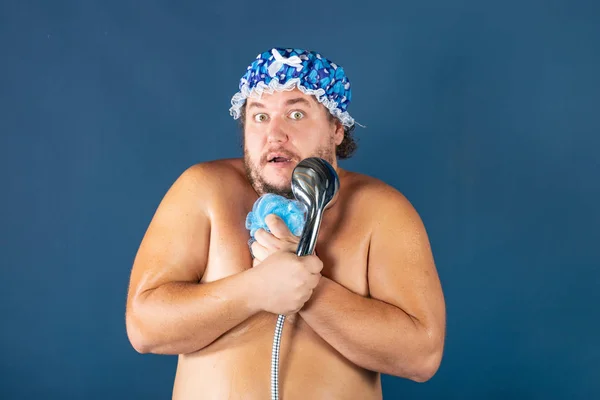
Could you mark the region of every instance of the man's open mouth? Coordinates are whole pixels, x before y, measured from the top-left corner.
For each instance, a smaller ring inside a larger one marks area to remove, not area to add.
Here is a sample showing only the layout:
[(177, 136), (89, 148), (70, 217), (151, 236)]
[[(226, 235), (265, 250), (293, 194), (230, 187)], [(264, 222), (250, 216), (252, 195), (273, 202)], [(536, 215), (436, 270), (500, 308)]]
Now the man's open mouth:
[(277, 157), (273, 157), (268, 160), (269, 163), (279, 163), (288, 162), (292, 160), (290, 159), (285, 157), (275, 156)]

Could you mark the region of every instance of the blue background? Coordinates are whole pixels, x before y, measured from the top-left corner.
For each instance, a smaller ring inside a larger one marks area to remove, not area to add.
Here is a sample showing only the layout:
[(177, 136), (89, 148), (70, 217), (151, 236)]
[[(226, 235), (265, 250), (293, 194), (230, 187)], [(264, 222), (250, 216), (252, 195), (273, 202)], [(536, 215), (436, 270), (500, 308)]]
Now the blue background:
[(343, 2), (142, 1), (0, 1), (0, 172), (1, 176), (0, 391), (1, 399), (163, 399), (170, 398), (176, 356), (138, 355), (128, 343), (123, 317), (131, 263), (151, 216), (168, 187), (185, 168), (197, 162), (240, 155), (239, 131), (228, 113), (229, 102), (247, 65), (259, 53), (275, 46), (312, 48), (345, 67), (353, 85), (352, 115), (367, 128), (357, 128), (360, 149), (343, 167), (381, 178), (404, 193), (419, 211), (429, 232), (447, 303), (448, 321), (445, 355), (439, 372), (425, 384), (384, 376), (385, 399), (568, 399), (600, 398), (599, 227), (600, 164), (598, 160), (600, 120), (600, 4), (596, 1), (450, 1), (446, 0)]

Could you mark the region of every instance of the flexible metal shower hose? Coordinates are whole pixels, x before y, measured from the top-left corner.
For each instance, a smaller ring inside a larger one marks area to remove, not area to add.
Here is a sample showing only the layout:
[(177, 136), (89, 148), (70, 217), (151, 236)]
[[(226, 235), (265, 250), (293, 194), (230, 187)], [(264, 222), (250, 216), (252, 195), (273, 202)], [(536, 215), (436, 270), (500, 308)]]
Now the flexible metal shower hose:
[(278, 383), (279, 361), (279, 353), (281, 337), (283, 326), (285, 319), (285, 315), (279, 315), (277, 320), (272, 350), (271, 373), (271, 400), (279, 400), (279, 387)]

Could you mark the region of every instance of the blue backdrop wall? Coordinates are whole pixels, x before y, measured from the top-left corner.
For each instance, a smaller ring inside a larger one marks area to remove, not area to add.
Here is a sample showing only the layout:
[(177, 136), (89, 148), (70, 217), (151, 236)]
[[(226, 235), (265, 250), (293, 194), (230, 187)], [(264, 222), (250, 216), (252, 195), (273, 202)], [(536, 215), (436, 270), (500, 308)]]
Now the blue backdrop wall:
[(4, 1), (0, 2), (0, 103), (1, 245), (0, 298), (1, 320), (0, 397), (4, 399), (131, 399), (169, 399), (175, 368), (176, 357), (137, 354), (127, 341), (124, 320), (126, 292), (133, 256), (156, 206), (171, 183), (188, 166), (209, 159), (240, 156), (239, 133), (228, 113), (229, 102), (246, 67), (258, 53), (275, 46), (314, 48), (343, 66), (353, 83), (352, 115), (367, 128), (356, 129), (360, 147), (355, 157), (341, 165), (383, 179), (404, 193), (419, 211), (428, 229), (447, 302), (448, 324), (445, 357), (437, 375), (424, 385), (384, 376), (385, 399), (503, 399), (508, 398), (581, 399), (600, 398), (599, 225), (600, 165), (598, 159), (600, 120), (600, 7), (598, 1), (490, 1), (458, 0), (331, 2), (155, 1)]

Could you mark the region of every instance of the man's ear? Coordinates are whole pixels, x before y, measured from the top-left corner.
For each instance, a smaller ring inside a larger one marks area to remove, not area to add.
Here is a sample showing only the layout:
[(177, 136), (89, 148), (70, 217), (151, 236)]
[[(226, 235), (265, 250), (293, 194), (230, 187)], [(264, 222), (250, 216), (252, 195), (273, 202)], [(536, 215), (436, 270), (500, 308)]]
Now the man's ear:
[(337, 119), (335, 119), (334, 124), (335, 124), (334, 141), (337, 147), (338, 146), (342, 143), (345, 133), (343, 124)]

